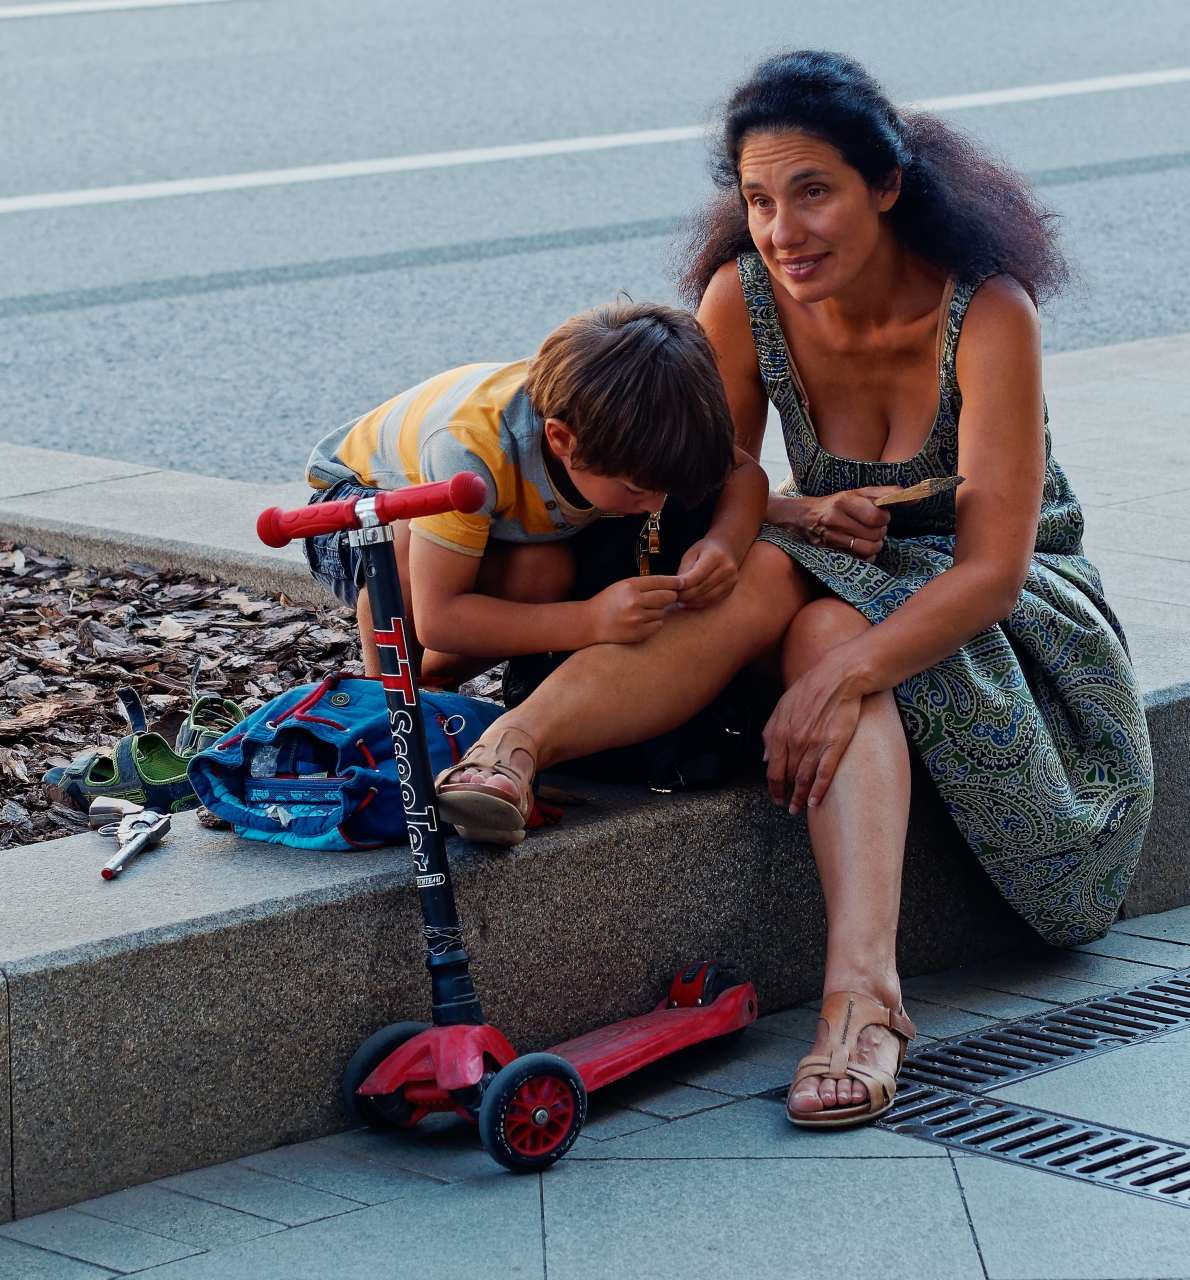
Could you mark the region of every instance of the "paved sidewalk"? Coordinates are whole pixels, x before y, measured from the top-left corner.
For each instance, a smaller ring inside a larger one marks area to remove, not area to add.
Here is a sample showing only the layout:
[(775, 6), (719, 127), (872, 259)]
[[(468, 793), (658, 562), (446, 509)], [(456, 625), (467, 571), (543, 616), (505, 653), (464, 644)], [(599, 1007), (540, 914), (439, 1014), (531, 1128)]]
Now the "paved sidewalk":
[[(355, 1131), (168, 1178), (0, 1228), (0, 1275), (7, 1280), (71, 1280), (132, 1273), (170, 1280), (368, 1280), (378, 1277), (541, 1277), (545, 1280), (781, 1278), (821, 1275), (956, 1280), (1187, 1280), (1190, 1276), (1190, 1206), (1164, 1203), (872, 1128), (834, 1134), (805, 1133), (786, 1124), (778, 1095), (813, 1030), (815, 1011), (805, 1006), (763, 1018), (735, 1047), (695, 1049), (593, 1098), (591, 1119), (570, 1155), (543, 1176), (515, 1177), (491, 1163), (461, 1121), (409, 1137)], [(1069, 952), (1056, 952), (908, 981), (906, 1002), (924, 1037), (945, 1037), (1144, 982), (1190, 965), (1190, 908), (1120, 922), (1103, 941)], [(1183, 1102), (1190, 1082), (1190, 1028), (1068, 1065), (996, 1091), (994, 1096), (1190, 1144), (1190, 1120)]]

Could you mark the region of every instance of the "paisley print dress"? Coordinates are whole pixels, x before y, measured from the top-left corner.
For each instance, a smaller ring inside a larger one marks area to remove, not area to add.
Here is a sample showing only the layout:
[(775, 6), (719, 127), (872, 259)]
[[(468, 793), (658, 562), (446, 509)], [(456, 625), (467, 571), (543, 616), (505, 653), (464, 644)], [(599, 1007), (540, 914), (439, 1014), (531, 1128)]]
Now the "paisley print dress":
[[(1045, 479), (1035, 553), (1018, 602), (1006, 620), (981, 632), (950, 657), (896, 686), (895, 695), (908, 738), (922, 759), (958, 828), (996, 887), (1043, 939), (1054, 945), (1078, 945), (1102, 936), (1114, 918), (1136, 868), (1152, 804), (1152, 763), (1143, 705), (1119, 622), (1104, 599), (1099, 573), (1082, 553), (1083, 514), (1062, 470), (1051, 456), (1047, 415)], [(758, 254), (748, 253), (737, 260), (764, 386), (780, 417), (792, 473), (786, 492), (814, 497), (868, 485), (908, 486), (928, 477), (956, 474), (961, 396), (954, 367), (962, 321), (979, 281), (957, 282), (944, 305), (939, 358), (939, 409), (919, 454), (902, 462), (858, 461), (832, 455), (815, 438), (806, 397), (780, 326), (768, 272)], [(803, 542), (781, 526), (765, 525), (759, 537), (780, 547), (831, 592), (877, 624), (954, 562), (955, 496), (950, 493), (893, 509), (887, 539), (875, 563)]]

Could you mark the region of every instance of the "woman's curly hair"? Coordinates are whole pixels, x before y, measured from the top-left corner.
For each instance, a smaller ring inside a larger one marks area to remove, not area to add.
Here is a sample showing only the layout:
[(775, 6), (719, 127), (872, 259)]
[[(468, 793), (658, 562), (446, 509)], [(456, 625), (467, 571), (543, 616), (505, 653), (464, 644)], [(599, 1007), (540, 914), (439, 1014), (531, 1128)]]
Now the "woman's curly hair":
[(888, 189), (900, 169), (902, 191), (887, 217), (899, 241), (914, 254), (961, 279), (998, 272), (1012, 275), (1038, 303), (1058, 294), (1069, 278), (1069, 268), (1056, 240), (1056, 215), (1043, 206), (1023, 176), (985, 153), (976, 143), (935, 116), (922, 112), (899, 112), (873, 78), (854, 60), (834, 52), (797, 50), (776, 55), (761, 63), (748, 81), (737, 88), (726, 104), (713, 162), (713, 177), (720, 190), (696, 218), (678, 288), (686, 302), (696, 306), (717, 268), (754, 247), (739, 186), (738, 160), (745, 137), (756, 132), (803, 131), (833, 146), (873, 189)]

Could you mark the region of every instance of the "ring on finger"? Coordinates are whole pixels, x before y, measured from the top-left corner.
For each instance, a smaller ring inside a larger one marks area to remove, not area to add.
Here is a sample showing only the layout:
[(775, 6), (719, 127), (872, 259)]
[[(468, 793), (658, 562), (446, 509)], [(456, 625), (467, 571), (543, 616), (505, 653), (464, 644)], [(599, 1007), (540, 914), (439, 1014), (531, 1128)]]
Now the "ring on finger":
[(856, 540), (855, 535), (850, 538), (848, 550), (853, 553)]

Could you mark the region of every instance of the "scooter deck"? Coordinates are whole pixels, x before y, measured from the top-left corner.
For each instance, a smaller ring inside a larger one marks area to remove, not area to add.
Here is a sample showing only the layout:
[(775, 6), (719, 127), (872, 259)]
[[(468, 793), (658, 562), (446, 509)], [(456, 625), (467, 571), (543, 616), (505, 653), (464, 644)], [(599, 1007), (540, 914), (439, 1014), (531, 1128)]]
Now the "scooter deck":
[(545, 1050), (567, 1060), (579, 1071), (588, 1092), (601, 1088), (681, 1049), (746, 1027), (756, 1019), (758, 1011), (756, 991), (750, 982), (744, 982), (723, 992), (706, 1006), (669, 1008), (664, 1001), (648, 1013), (599, 1028)]

